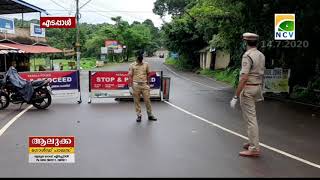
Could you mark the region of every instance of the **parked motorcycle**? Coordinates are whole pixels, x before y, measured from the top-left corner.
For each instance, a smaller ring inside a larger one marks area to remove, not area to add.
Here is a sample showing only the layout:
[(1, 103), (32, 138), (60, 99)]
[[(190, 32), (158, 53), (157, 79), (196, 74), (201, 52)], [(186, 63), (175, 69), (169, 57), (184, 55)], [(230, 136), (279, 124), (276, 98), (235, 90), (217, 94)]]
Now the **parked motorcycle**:
[(13, 85), (9, 80), (5, 80), (5, 77), (4, 79), (0, 79), (0, 110), (2, 110), (8, 107), (10, 102), (14, 104), (20, 104), (22, 105), (24, 103), (31, 104), (38, 109), (44, 109), (48, 108), (51, 104), (52, 99), (51, 96), (52, 93), (51, 88), (50, 82), (47, 80), (40, 80), (32, 81), (31, 83), (34, 90), (33, 93), (32, 97), (30, 102), (26, 102), (24, 99), (22, 94), (20, 93), (18, 88), (14, 86)]

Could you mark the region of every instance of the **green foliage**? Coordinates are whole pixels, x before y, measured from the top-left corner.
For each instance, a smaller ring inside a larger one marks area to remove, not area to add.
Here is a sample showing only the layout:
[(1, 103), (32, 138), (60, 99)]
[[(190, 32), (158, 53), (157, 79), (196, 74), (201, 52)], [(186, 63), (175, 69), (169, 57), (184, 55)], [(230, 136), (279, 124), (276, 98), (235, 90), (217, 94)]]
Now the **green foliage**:
[(319, 74), (319, 61), (320, 57), (317, 44), (320, 40), (318, 17), (320, 16), (320, 1), (310, 1), (306, 2), (298, 0), (283, 0), (279, 1), (253, 0), (187, 0), (174, 3), (173, 0), (156, 0), (155, 5), (154, 12), (160, 16), (168, 14), (172, 16), (172, 21), (164, 25), (162, 29), (164, 33), (164, 43), (169, 50), (176, 52), (187, 57), (185, 63), (195, 68), (199, 67), (199, 58), (198, 51), (208, 45), (219, 50), (229, 51), (231, 55), (230, 68), (240, 68), (241, 62), (241, 57), (244, 52), (241, 35), (246, 32), (252, 32), (260, 35), (260, 42), (264, 41), (264, 46), (267, 42), (274, 41), (274, 13), (294, 13), (296, 16), (296, 41), (305, 41), (309, 43), (309, 47), (305, 48), (267, 47), (258, 47), (265, 54), (267, 68), (281, 67), (291, 69), (290, 84), (291, 87), (298, 85), (306, 87), (309, 81)]
[(83, 58), (81, 61), (81, 67), (86, 70), (90, 70), (96, 67), (96, 59), (92, 58)]
[(320, 90), (320, 75), (319, 75), (313, 79), (316, 79), (312, 82), (310, 82), (310, 86), (308, 86), (312, 89)]
[[(30, 70), (33, 71), (37, 71), (39, 70), (39, 66), (44, 66), (42, 67), (50, 68), (51, 64), (52, 63), (56, 65), (59, 65), (61, 62), (64, 68), (64, 70), (71, 70), (68, 65), (68, 62), (75, 62), (74, 60), (60, 59), (54, 59), (51, 63), (51, 60), (43, 58), (34, 58), (30, 60)], [(82, 58), (80, 62), (80, 66), (85, 70), (90, 70), (96, 67), (96, 59), (94, 58)]]
[(180, 71), (189, 71), (193, 70), (193, 67), (187, 63), (186, 64), (186, 59), (182, 58), (177, 59), (169, 58), (167, 60), (166, 58), (165, 64), (172, 66), (176, 69)]
[(222, 70), (214, 70), (216, 71), (205, 69), (200, 71), (200, 74), (205, 75), (205, 76), (213, 78), (219, 81), (221, 81), (229, 84), (233, 86), (234, 87), (236, 87), (238, 84), (239, 75), (240, 69), (234, 69), (228, 68), (230, 69)]
[(115, 21), (115, 25), (106, 25), (101, 27), (95, 32), (92, 35), (85, 44), (86, 56), (90, 56), (97, 57), (100, 53), (100, 47), (104, 46), (104, 41), (107, 39), (112, 39), (118, 41), (127, 47), (127, 57), (134, 55), (134, 52), (140, 50), (145, 50), (147, 54), (152, 55), (159, 47), (160, 39), (159, 41), (158, 29), (156, 28), (151, 20), (147, 20), (141, 24), (136, 22), (130, 25), (128, 22), (122, 20), (120, 16), (112, 19)]
[(164, 35), (166, 40), (165, 41), (165, 46), (169, 49), (174, 52), (176, 52), (185, 57), (187, 65), (194, 66), (192, 67), (196, 67), (199, 65), (198, 56), (199, 54), (196, 52), (198, 51), (208, 44), (202, 40), (203, 34), (197, 32), (194, 26), (194, 22), (191, 17), (187, 16), (182, 17), (184, 18), (177, 18), (175, 19), (170, 23), (163, 26)]
[(154, 7), (153, 12), (158, 15), (159, 15), (162, 17), (167, 14), (174, 15), (179, 15), (183, 14), (184, 11), (187, 6), (191, 3), (197, 1), (195, 0), (158, 0), (154, 3)]
[(290, 94), (290, 98), (303, 102), (311, 103), (316, 105), (320, 105), (320, 91), (316, 89), (306, 88), (302, 88), (302, 87), (297, 85), (293, 88), (293, 92)]
[[(163, 35), (150, 19), (145, 20), (143, 23), (138, 22), (134, 22), (130, 25), (127, 21), (122, 20), (120, 16), (111, 18), (116, 24), (110, 24), (106, 23), (100, 24), (94, 24), (82, 23), (79, 25), (80, 31), (80, 43), (81, 47), (82, 57), (90, 57), (99, 58), (100, 52), (100, 48), (104, 46), (105, 39), (112, 39), (117, 40), (128, 48), (126, 53), (127, 59), (134, 55), (134, 52), (141, 50), (145, 51), (147, 55), (152, 56), (156, 50), (163, 46)], [(59, 49), (75, 49), (76, 33), (76, 29), (52, 29), (48, 28), (50, 29), (46, 29), (46, 37), (49, 45), (55, 47)], [(21, 27), (28, 28), (31, 22), (34, 23), (39, 23), (39, 20), (23, 21), (15, 19), (16, 26)], [(31, 39), (18, 37), (15, 41), (32, 44)], [(116, 59), (123, 58), (117, 56)]]
[[(46, 29), (46, 35), (48, 42), (50, 45), (59, 49), (65, 49), (63, 48), (70, 49), (74, 48), (75, 44), (76, 36), (76, 29), (52, 29), (48, 28), (50, 29)], [(94, 31), (94, 27), (92, 27), (90, 28), (88, 24), (80, 24), (80, 44), (83, 46), (88, 38), (88, 35)], [(85, 51), (85, 48), (84, 50), (82, 46), (82, 51)]]

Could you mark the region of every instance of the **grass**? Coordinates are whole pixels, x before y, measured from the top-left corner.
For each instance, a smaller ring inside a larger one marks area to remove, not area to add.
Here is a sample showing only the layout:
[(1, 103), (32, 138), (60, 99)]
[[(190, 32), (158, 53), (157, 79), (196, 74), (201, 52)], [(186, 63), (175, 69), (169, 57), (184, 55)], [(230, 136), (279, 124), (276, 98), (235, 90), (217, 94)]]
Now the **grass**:
[[(201, 69), (197, 71), (196, 72), (196, 73), (209, 77), (216, 79), (218, 81), (224, 82), (234, 87), (236, 87), (238, 83), (239, 74), (240, 70), (238, 69), (232, 69), (228, 68), (230, 69), (220, 70), (211, 70), (207, 69), (203, 70)], [(173, 66), (176, 69), (182, 71), (192, 71), (193, 69), (194, 68), (183, 60), (182, 59), (178, 59), (168, 58), (167, 60), (166, 58), (165, 64)]]
[(174, 68), (180, 71), (189, 71), (193, 70), (193, 69), (192, 65), (190, 65), (182, 59), (177, 59), (169, 58), (165, 60), (165, 64), (173, 66)]
[[(35, 58), (30, 60), (30, 71), (37, 71), (39, 70), (39, 66), (43, 66), (47, 68), (48, 69), (50, 69), (51, 60), (48, 60), (47, 64), (45, 58)], [(91, 70), (95, 68), (96, 68), (96, 61), (98, 61), (94, 58), (82, 58), (80, 62), (80, 65), (83, 70)], [(61, 62), (63, 66), (63, 70), (73, 70), (71, 69), (73, 68), (69, 67), (68, 62), (74, 62), (75, 64), (75, 69), (76, 67), (76, 61), (72, 59), (66, 60), (68, 59), (54, 59), (53, 62), (54, 65), (59, 65)], [(115, 62), (111, 62), (105, 65), (106, 66), (112, 64), (119, 64)], [(130, 57), (129, 61), (133, 61), (132, 57), (131, 59)], [(34, 67), (35, 64), (35, 69)]]
[(201, 70), (198, 72), (202, 75), (216, 79), (218, 81), (224, 82), (235, 87), (237, 86), (239, 76), (239, 69), (234, 69), (216, 70), (212, 70), (204, 69), (206, 70)]
[[(39, 66), (42, 66), (46, 68), (46, 69), (50, 69), (51, 60), (47, 60), (44, 58), (35, 58), (30, 60), (30, 70), (33, 71), (37, 71), (39, 70)], [(82, 58), (80, 62), (80, 66), (85, 70), (94, 68), (96, 64), (96, 60), (93, 58)], [(76, 66), (76, 61), (71, 59), (70, 60), (64, 59), (54, 59), (53, 61), (53, 65), (58, 65), (58, 67), (61, 62), (64, 70), (73, 70), (71, 69), (73, 68), (69, 67), (68, 62), (74, 62)]]
[[(200, 69), (195, 72), (198, 74), (199, 74), (216, 79), (218, 81), (224, 82), (234, 87), (236, 87), (238, 83), (240, 69), (235, 69), (227, 68), (229, 69), (219, 70), (212, 70), (206, 69), (204, 70)], [(165, 64), (172, 66), (176, 69), (182, 71), (193, 71), (193, 67), (190, 65), (188, 65), (188, 63), (182, 59), (178, 59), (168, 58), (167, 60), (166, 58)]]

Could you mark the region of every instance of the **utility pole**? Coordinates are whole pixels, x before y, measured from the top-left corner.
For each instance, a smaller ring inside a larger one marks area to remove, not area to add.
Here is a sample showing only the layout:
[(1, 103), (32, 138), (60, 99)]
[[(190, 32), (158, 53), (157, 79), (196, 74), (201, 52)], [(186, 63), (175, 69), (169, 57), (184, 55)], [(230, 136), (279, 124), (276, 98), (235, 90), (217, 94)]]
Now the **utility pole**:
[(79, 25), (80, 25), (79, 21), (80, 17), (78, 16), (80, 16), (79, 11), (79, 0), (76, 0), (76, 20), (77, 18), (76, 27), (76, 45), (75, 43), (76, 48), (77, 62), (77, 70), (80, 70), (80, 53), (81, 55), (80, 48), (80, 29)]

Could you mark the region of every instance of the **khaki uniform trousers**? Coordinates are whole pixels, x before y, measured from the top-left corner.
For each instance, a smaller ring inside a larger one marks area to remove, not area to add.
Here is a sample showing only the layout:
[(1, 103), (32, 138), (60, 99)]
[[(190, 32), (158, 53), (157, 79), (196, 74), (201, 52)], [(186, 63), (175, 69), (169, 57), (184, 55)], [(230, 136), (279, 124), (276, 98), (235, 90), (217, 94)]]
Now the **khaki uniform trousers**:
[(259, 143), (259, 131), (256, 113), (256, 102), (264, 100), (263, 99), (262, 90), (262, 86), (246, 86), (242, 92), (240, 96), (240, 104), (243, 118), (247, 124), (247, 132), (249, 140), (249, 144), (250, 144), (249, 150), (260, 150)]
[(136, 112), (138, 116), (141, 116), (141, 109), (140, 102), (141, 94), (142, 94), (146, 107), (148, 116), (152, 116), (152, 110), (150, 98), (150, 88), (147, 83), (139, 83), (133, 82), (133, 93), (135, 108)]

